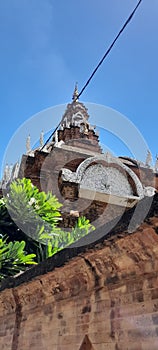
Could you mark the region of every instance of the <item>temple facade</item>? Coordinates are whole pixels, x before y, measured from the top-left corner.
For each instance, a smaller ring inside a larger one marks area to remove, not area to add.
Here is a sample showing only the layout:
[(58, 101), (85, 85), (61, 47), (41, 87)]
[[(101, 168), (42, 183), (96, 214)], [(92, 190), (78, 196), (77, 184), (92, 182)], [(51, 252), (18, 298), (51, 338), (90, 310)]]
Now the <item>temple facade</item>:
[(35, 149), (31, 150), (31, 136), (29, 135), (26, 142), (27, 153), (23, 156), (20, 164), (15, 164), (11, 170), (7, 164), (2, 183), (4, 187), (9, 185), (10, 181), (18, 177), (23, 178), (23, 177), (30, 178), (33, 184), (45, 192), (52, 191), (63, 205), (62, 209), (63, 223), (64, 227), (69, 227), (73, 226), (77, 216), (85, 216), (97, 225), (104, 223), (112, 219), (124, 210), (132, 207), (141, 200), (145, 196), (152, 196), (158, 186), (157, 179), (157, 173), (150, 166), (151, 156), (149, 151), (147, 155), (146, 164), (141, 164), (134, 160), (126, 157), (115, 157), (109, 153), (103, 153), (99, 141), (99, 135), (95, 126), (90, 124), (88, 111), (84, 104), (78, 101), (78, 92), (76, 85), (73, 95), (72, 102), (67, 105), (65, 112), (59, 125), (49, 141), (44, 144), (44, 136), (43, 131), (40, 136), (40, 146)]

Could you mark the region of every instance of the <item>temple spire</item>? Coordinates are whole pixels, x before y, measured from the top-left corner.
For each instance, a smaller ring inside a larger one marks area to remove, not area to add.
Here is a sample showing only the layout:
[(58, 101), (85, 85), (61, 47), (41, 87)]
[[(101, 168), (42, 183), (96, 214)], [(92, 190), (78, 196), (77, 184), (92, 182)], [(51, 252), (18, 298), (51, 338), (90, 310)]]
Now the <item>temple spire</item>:
[(42, 147), (44, 144), (44, 134), (43, 129), (40, 134), (40, 146)]
[(75, 102), (78, 101), (78, 94), (79, 96), (78, 90), (78, 86), (77, 82), (76, 82), (74, 91), (72, 99), (74, 103)]
[(149, 167), (151, 167), (152, 160), (152, 156), (150, 151), (148, 150), (147, 149), (147, 153), (145, 165)]
[(31, 145), (30, 134), (29, 134), (26, 140), (26, 147), (27, 155), (31, 150)]

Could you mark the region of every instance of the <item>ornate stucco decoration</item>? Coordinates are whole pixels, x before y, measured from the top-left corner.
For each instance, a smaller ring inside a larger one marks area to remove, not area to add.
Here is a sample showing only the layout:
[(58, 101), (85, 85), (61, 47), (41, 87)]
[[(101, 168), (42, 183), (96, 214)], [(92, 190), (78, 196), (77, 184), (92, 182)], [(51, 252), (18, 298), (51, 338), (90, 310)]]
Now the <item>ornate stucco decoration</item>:
[(61, 128), (70, 127), (70, 125), (79, 126), (80, 126), (81, 123), (87, 123), (89, 118), (89, 116), (87, 110), (83, 103), (76, 101), (77, 102), (73, 102), (67, 105), (67, 107), (62, 119), (61, 124)]
[(82, 130), (88, 126), (89, 130), (94, 130), (95, 127), (90, 125), (89, 125), (88, 121), (89, 117), (88, 111), (84, 104), (78, 101), (78, 93), (77, 86), (76, 84), (75, 89), (73, 95), (72, 101), (73, 102), (68, 104), (65, 112), (62, 119), (60, 127), (62, 131), (66, 126), (66, 128), (70, 128), (72, 126), (76, 126), (81, 127)]
[(12, 165), (10, 166), (7, 164), (4, 170), (3, 178), (2, 179), (1, 186), (4, 190), (10, 182), (18, 178), (19, 170), (20, 166), (19, 162), (16, 162), (13, 167)]
[(90, 199), (95, 195), (95, 199), (106, 201), (109, 201), (109, 196), (112, 196), (112, 201), (116, 202), (115, 201), (114, 197), (117, 197), (127, 199), (134, 203), (139, 200), (146, 196), (151, 195), (152, 191), (147, 190), (147, 188), (144, 189), (139, 179), (135, 173), (118, 159), (107, 153), (108, 154), (103, 155), (99, 155), (92, 157), (88, 158), (81, 163), (77, 169), (75, 173), (67, 169), (62, 169), (62, 179), (67, 182), (76, 183), (79, 185), (79, 197), (85, 197)]

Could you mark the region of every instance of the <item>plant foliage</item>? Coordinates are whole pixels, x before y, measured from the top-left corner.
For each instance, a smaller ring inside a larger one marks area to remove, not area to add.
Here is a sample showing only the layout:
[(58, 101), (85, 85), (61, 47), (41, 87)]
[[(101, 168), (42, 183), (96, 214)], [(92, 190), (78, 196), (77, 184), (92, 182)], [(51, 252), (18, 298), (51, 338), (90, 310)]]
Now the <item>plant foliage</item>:
[(14, 242), (11, 242), (7, 243), (7, 239), (1, 236), (0, 241), (0, 280), (4, 278), (5, 277), (12, 276), (16, 274), (21, 271), (26, 270), (26, 268), (30, 265), (37, 264), (34, 260), (35, 256), (35, 254), (26, 254), (25, 250), (25, 244), (27, 244), (23, 241), (19, 242), (18, 241)]
[(57, 198), (50, 193), (40, 192), (37, 187), (32, 184), (30, 179), (23, 178), (12, 182), (8, 193), (5, 200), (7, 208), (11, 217), (18, 227), (27, 235), (36, 240), (40, 240), (39, 233), (43, 226), (45, 233), (52, 235), (56, 228), (58, 223), (61, 219), (61, 215), (59, 209), (62, 205), (58, 202)]
[(59, 203), (57, 198), (50, 193), (41, 192), (32, 184), (30, 179), (23, 178), (12, 182), (6, 197), (0, 200), (0, 279), (6, 276), (11, 276), (26, 268), (30, 264), (34, 264), (44, 260), (88, 234), (95, 229), (85, 217), (79, 217), (74, 228), (70, 231), (62, 230), (59, 226), (59, 222), (61, 219), (60, 209), (62, 205)]
[(52, 240), (48, 240), (48, 243), (47, 248), (48, 246), (47, 253), (47, 257), (49, 257), (53, 255), (60, 250), (68, 246), (88, 234), (94, 230), (95, 230), (95, 227), (91, 224), (89, 220), (84, 217), (79, 217), (77, 222), (76, 223), (74, 228), (72, 228), (72, 230), (68, 232), (66, 231), (61, 231), (60, 234), (55, 237), (54, 236)]

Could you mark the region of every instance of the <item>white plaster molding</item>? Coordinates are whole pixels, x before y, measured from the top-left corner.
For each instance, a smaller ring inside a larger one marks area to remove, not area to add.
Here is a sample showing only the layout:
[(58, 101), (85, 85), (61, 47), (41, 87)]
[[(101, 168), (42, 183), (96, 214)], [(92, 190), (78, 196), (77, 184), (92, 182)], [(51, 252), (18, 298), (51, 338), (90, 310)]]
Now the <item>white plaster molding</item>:
[[(86, 159), (80, 164), (75, 173), (67, 169), (62, 169), (62, 175), (63, 181), (74, 182), (80, 184), (80, 188), (85, 189), (90, 189), (94, 191), (98, 191), (101, 193), (112, 194), (120, 196), (128, 197), (132, 197), (134, 193), (130, 184), (125, 174), (131, 177), (134, 183), (136, 188), (137, 198), (142, 199), (145, 195), (145, 193), (142, 185), (139, 179), (135, 173), (129, 168), (125, 165), (117, 158), (108, 153), (102, 155), (97, 155)], [(120, 170), (115, 168), (115, 164), (119, 166)], [(111, 166), (107, 166), (108, 163)], [(120, 172), (122, 168), (123, 172)], [(104, 167), (104, 162), (106, 163)]]

